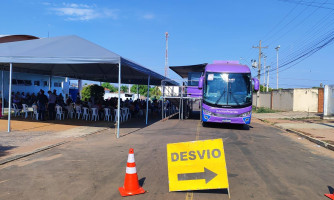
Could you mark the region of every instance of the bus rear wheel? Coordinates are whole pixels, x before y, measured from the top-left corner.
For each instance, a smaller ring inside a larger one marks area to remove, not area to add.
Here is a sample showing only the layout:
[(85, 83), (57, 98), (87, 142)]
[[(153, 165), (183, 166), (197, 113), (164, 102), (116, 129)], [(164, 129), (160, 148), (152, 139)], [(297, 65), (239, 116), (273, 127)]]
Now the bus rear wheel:
[(207, 127), (208, 125), (208, 123), (207, 122), (203, 122), (202, 120), (202, 127)]

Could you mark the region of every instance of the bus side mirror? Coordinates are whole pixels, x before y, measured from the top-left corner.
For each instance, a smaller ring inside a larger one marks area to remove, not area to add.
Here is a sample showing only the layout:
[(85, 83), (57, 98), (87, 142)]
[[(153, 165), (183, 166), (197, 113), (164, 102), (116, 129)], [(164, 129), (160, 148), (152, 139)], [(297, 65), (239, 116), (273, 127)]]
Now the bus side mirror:
[(257, 91), (259, 90), (259, 80), (256, 78), (252, 78), (252, 79), (254, 83), (254, 90)]
[(202, 76), (199, 78), (198, 89), (202, 89), (203, 87), (203, 81), (204, 77)]

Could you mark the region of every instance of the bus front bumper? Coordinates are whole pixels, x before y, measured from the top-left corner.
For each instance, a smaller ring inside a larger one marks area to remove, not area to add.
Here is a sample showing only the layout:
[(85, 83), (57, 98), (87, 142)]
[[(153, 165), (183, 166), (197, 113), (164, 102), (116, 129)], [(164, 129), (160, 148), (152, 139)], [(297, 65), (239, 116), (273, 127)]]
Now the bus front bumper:
[(205, 122), (221, 123), (234, 124), (250, 124), (251, 120), (251, 115), (244, 117), (240, 117), (226, 118), (222, 117), (212, 116), (202, 113), (202, 121)]

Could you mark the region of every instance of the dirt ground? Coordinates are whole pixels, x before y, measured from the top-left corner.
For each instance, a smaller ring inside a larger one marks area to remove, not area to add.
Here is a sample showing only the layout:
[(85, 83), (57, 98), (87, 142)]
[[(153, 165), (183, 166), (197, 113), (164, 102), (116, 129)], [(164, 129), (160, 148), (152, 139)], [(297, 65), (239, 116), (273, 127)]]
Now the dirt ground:
[[(102, 126), (108, 127), (113, 126), (113, 122), (109, 122), (99, 121), (97, 122), (93, 121), (89, 121), (74, 119), (57, 120), (47, 121), (39, 121), (33, 120), (30, 118), (25, 119), (20, 117), (15, 117), (17, 118), (12, 118), (11, 123), (11, 131), (16, 132), (14, 131), (33, 132), (51, 132), (49, 133), (63, 131), (80, 126), (92, 126), (104, 127)], [(8, 120), (6, 119), (0, 119), (0, 132), (5, 131), (7, 131), (8, 125)]]

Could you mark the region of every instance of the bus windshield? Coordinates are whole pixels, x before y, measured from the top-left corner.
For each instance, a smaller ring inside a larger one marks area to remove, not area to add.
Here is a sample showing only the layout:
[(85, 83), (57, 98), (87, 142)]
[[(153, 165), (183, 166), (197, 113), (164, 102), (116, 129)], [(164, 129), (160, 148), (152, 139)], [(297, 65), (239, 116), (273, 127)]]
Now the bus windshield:
[(243, 107), (250, 106), (252, 102), (251, 93), (251, 77), (250, 73), (223, 73), (207, 72), (206, 74), (203, 95), (203, 100), (206, 104), (217, 107)]

